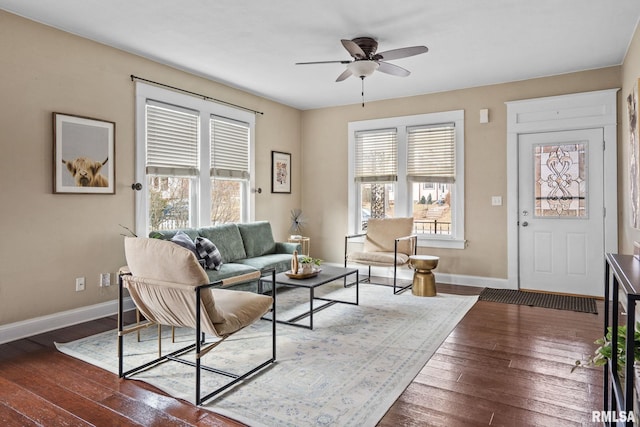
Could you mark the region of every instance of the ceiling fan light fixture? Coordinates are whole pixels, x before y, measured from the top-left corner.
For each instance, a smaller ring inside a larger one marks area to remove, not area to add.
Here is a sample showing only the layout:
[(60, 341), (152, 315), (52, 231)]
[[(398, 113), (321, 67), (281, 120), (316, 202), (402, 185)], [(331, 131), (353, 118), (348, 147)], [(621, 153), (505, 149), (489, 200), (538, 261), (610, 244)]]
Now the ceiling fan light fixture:
[(367, 77), (371, 75), (378, 69), (379, 65), (378, 61), (368, 60), (357, 60), (348, 64), (347, 67), (351, 72), (354, 76), (362, 78)]

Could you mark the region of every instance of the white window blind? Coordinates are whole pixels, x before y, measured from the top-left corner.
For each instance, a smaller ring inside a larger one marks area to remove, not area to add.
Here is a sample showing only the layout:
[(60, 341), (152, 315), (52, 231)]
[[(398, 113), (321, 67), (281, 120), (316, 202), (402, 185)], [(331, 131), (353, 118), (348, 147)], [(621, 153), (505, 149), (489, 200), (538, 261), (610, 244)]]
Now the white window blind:
[(146, 106), (146, 168), (147, 174), (178, 176), (193, 176), (198, 175), (198, 114), (184, 109), (180, 109), (149, 102)]
[(250, 138), (249, 131), (249, 124), (228, 119), (216, 116), (212, 116), (211, 121), (211, 166), (210, 175), (215, 178), (233, 178), (247, 180), (250, 178), (250, 170), (249, 147)]
[(388, 182), (397, 181), (397, 171), (398, 167), (397, 150), (397, 131), (395, 127), (390, 129), (385, 129), (366, 131), (359, 131), (355, 133), (355, 181), (362, 182)]
[(408, 134), (407, 161), (407, 177), (410, 182), (454, 183), (456, 163), (455, 156), (455, 130), (453, 122), (439, 125), (409, 127), (407, 130)]

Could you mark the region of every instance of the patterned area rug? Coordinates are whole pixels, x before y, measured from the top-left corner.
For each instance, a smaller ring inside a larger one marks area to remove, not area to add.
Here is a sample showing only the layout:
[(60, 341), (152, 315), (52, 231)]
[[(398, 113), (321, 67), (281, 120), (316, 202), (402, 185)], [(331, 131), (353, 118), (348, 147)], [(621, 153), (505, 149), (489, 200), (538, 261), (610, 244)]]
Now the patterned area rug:
[[(277, 362), (205, 404), (205, 408), (253, 426), (374, 426), (414, 378), (474, 303), (478, 297), (440, 294), (436, 297), (417, 297), (408, 292), (394, 296), (389, 288), (375, 285), (360, 285), (360, 306), (336, 304), (317, 313), (314, 317), (314, 331), (286, 325), (277, 325)], [(254, 325), (234, 335), (205, 357), (205, 363), (222, 369), (236, 370), (268, 359), (271, 322), (259, 321)], [(60, 351), (112, 372), (117, 373), (116, 331), (111, 331), (65, 344), (56, 344)], [(163, 390), (172, 396), (194, 402), (194, 368), (173, 362), (168, 362), (134, 376)], [(138, 343), (134, 333), (125, 337), (125, 369), (158, 356), (156, 327), (143, 330), (142, 340)], [(295, 289), (278, 292), (278, 316), (287, 316), (286, 310), (299, 311), (308, 307), (308, 291)], [(187, 330), (179, 330), (175, 346), (167, 334), (163, 339), (163, 351), (185, 346), (193, 335)], [(331, 284), (320, 288), (331, 292), (331, 298), (352, 299), (356, 289)], [(206, 372), (203, 376), (203, 392), (222, 383), (221, 377)]]
[(596, 302), (594, 298), (562, 295), (543, 293), (503, 289), (486, 288), (480, 293), (479, 300), (486, 301), (514, 304), (556, 309), (597, 314)]

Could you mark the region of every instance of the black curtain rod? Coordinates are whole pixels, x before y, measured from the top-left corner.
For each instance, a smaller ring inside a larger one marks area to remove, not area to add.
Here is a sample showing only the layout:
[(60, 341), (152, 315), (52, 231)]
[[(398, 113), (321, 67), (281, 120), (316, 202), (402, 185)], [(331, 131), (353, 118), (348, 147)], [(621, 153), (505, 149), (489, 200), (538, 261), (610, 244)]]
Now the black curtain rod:
[(131, 75), (131, 80), (134, 81), (136, 80), (152, 84), (170, 89), (202, 98), (205, 100), (211, 101), (242, 109), (246, 111), (252, 112), (256, 114), (264, 115), (264, 113), (260, 111), (255, 110), (221, 100), (214, 98), (201, 94), (176, 87), (154, 81), (146, 79), (133, 75)]

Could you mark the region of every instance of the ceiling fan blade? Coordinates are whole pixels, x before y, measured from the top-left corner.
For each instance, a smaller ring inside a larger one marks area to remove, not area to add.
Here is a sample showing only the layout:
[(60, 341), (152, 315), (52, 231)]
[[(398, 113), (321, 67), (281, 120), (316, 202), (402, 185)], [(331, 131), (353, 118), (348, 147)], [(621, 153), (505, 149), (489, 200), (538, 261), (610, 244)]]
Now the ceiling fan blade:
[(336, 80), (336, 82), (339, 82), (344, 80), (351, 76), (352, 74), (351, 70), (348, 67), (344, 72), (340, 74)]
[(375, 57), (377, 59), (386, 60), (385, 61), (398, 59), (412, 56), (428, 52), (428, 48), (425, 46), (414, 46), (412, 47), (408, 47), (390, 50), (376, 54)]
[(366, 58), (366, 54), (365, 53), (360, 46), (351, 40), (342, 39), (341, 41), (346, 50), (350, 53), (350, 55), (356, 59), (362, 59)]
[(337, 60), (333, 61), (323, 61), (303, 62), (299, 62), (294, 64), (297, 65), (302, 65), (321, 64), (327, 64), (334, 63), (347, 64), (351, 62), (353, 62), (349, 60)]
[(396, 76), (405, 77), (410, 75), (410, 71), (398, 66), (388, 63), (380, 61), (379, 66), (377, 70), (384, 73)]

